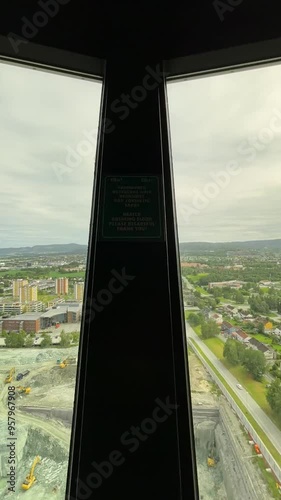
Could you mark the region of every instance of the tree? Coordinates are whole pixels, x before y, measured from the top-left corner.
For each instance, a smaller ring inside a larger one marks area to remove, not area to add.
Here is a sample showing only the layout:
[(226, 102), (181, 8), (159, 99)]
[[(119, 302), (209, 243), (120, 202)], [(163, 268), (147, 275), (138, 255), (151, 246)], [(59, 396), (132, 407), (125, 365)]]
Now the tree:
[(256, 350), (248, 349), (245, 351), (243, 363), (246, 368), (252, 375), (254, 379), (259, 381), (261, 380), (266, 368), (266, 362), (264, 354), (260, 351)]
[(3, 328), (2, 333), (0, 333), (0, 337), (5, 338), (6, 338), (7, 334), (6, 329), (5, 331)]
[(25, 342), (25, 347), (29, 347), (27, 348), (33, 347), (34, 343), (34, 338), (33, 340), (32, 336), (29, 335), (26, 339)]
[(264, 334), (264, 327), (263, 323), (259, 323), (258, 326), (257, 331), (258, 329), (258, 333), (263, 334)]
[(60, 336), (61, 338), (60, 346), (63, 347), (69, 347), (71, 343), (72, 337), (71, 335), (67, 334), (62, 331)]
[(214, 320), (208, 320), (202, 324), (201, 329), (202, 337), (205, 339), (213, 337), (219, 334), (220, 330), (218, 326)]
[(243, 293), (241, 291), (237, 290), (234, 294), (233, 299), (234, 297), (234, 299), (237, 304), (244, 304), (245, 300)]
[(72, 332), (72, 339), (74, 343), (75, 343), (79, 342), (80, 334), (79, 332)]
[(271, 383), (266, 396), (269, 403), (273, 411), (277, 413), (280, 418), (281, 416), (281, 379), (277, 379)]
[(204, 318), (202, 314), (201, 313), (197, 314), (192, 312), (189, 316), (188, 319), (189, 324), (194, 327), (200, 325), (204, 320)]
[(236, 365), (240, 363), (239, 362), (237, 351), (237, 342), (233, 340), (229, 339), (228, 339), (224, 346), (223, 355), (232, 365)]
[(40, 347), (45, 348), (43, 347), (48, 347), (52, 344), (52, 340), (51, 336), (45, 333), (43, 335), (43, 339), (40, 345)]
[(246, 350), (246, 346), (241, 342), (237, 341), (236, 344), (237, 353), (238, 359), (240, 364), (243, 364)]
[(19, 348), (24, 347), (25, 343), (25, 336), (20, 333), (14, 332), (10, 332), (12, 333), (7, 334), (5, 338), (5, 341), (6, 347), (13, 348)]

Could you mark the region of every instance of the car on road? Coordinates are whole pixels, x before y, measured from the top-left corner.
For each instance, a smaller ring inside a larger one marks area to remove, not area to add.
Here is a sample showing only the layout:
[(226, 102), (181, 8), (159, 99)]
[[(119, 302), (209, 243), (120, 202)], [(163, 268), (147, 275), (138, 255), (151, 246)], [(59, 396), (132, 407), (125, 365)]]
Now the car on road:
[(239, 389), (242, 390), (242, 385), (238, 383), (239, 384), (236, 384)]

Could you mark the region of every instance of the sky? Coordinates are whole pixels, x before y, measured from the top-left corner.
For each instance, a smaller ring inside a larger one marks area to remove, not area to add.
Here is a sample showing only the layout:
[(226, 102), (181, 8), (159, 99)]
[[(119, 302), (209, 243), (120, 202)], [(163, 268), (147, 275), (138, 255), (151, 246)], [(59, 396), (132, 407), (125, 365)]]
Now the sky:
[[(78, 243), (87, 244), (88, 240), (94, 169), (95, 150), (101, 95), (101, 84), (97, 82), (1, 63), (0, 68), (0, 195), (0, 248), (30, 246), (41, 244)], [(87, 150), (83, 149), (84, 133), (88, 133), (93, 137), (92, 144)], [(82, 152), (74, 158), (70, 153), (78, 148)]]
[[(194, 79), (168, 84), (168, 99), (178, 227), (179, 241), (231, 241), (281, 238), (280, 216), (281, 206), (281, 65), (260, 68)], [(0, 63), (0, 149), (0, 248), (75, 242), (85, 244), (88, 240), (96, 141), (101, 95), (101, 83)], [(92, 144), (85, 145), (85, 134), (92, 137)]]
[(173, 164), (174, 172), (179, 240), (184, 241), (239, 241), (281, 238), (281, 69), (281, 65), (264, 67), (172, 83), (168, 84), (168, 94)]

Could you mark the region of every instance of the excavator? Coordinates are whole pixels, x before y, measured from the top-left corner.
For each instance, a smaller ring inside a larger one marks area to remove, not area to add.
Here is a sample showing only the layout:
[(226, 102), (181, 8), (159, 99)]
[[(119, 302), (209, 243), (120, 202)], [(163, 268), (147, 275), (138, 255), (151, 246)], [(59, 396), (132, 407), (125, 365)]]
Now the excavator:
[(62, 361), (59, 366), (61, 367), (59, 368), (65, 368), (68, 364), (68, 360), (66, 359)]
[(208, 456), (207, 461), (208, 468), (209, 467), (214, 467), (216, 464), (216, 462), (214, 458), (210, 456)]
[(24, 490), (28, 490), (34, 483), (36, 480), (36, 479), (34, 475), (34, 470), (37, 464), (41, 461), (41, 457), (40, 456), (36, 456), (33, 462), (29, 473), (26, 477), (25, 481), (22, 483), (22, 487)]
[(61, 362), (59, 366), (62, 368), (64, 368), (70, 364), (76, 364), (76, 358), (72, 358), (71, 357), (67, 358)]
[(25, 393), (23, 394), (29, 394), (31, 392), (31, 388), (27, 386), (19, 386), (15, 387), (17, 388), (19, 393), (21, 394)]
[(12, 368), (9, 373), (6, 377), (5, 379), (5, 383), (11, 383), (13, 378), (13, 376), (15, 372), (15, 368)]
[(211, 450), (212, 451), (208, 454), (207, 463), (208, 467), (214, 467), (218, 464), (217, 463), (219, 460), (220, 459), (215, 456), (215, 445), (214, 445)]

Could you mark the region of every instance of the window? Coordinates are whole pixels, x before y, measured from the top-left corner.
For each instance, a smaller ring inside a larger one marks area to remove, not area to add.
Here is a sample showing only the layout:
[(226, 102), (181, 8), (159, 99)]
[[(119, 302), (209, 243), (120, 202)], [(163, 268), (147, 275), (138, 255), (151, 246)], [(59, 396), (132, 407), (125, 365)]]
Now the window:
[(233, 72), (206, 76), (168, 84), (168, 99), (171, 127), (171, 138), (174, 172), (183, 293), (188, 344), (188, 355), (192, 392), (194, 429), (200, 492), (203, 498), (246, 498), (258, 490), (259, 498), (275, 498), (281, 482), (280, 369), (280, 342), (278, 334), (280, 326), (281, 272), (280, 194), (281, 176), (280, 168), (281, 96), (279, 85), (281, 66), (277, 64)]
[(66, 484), (80, 332), (80, 327), (83, 304), (90, 216), (91, 212), (95, 154), (102, 84), (97, 81), (1, 63), (0, 86), (1, 90), (0, 179), (0, 361), (1, 384), (0, 425), (0, 498), (6, 498), (9, 492), (19, 495), (30, 488), (30, 498), (45, 498), (64, 499)]

